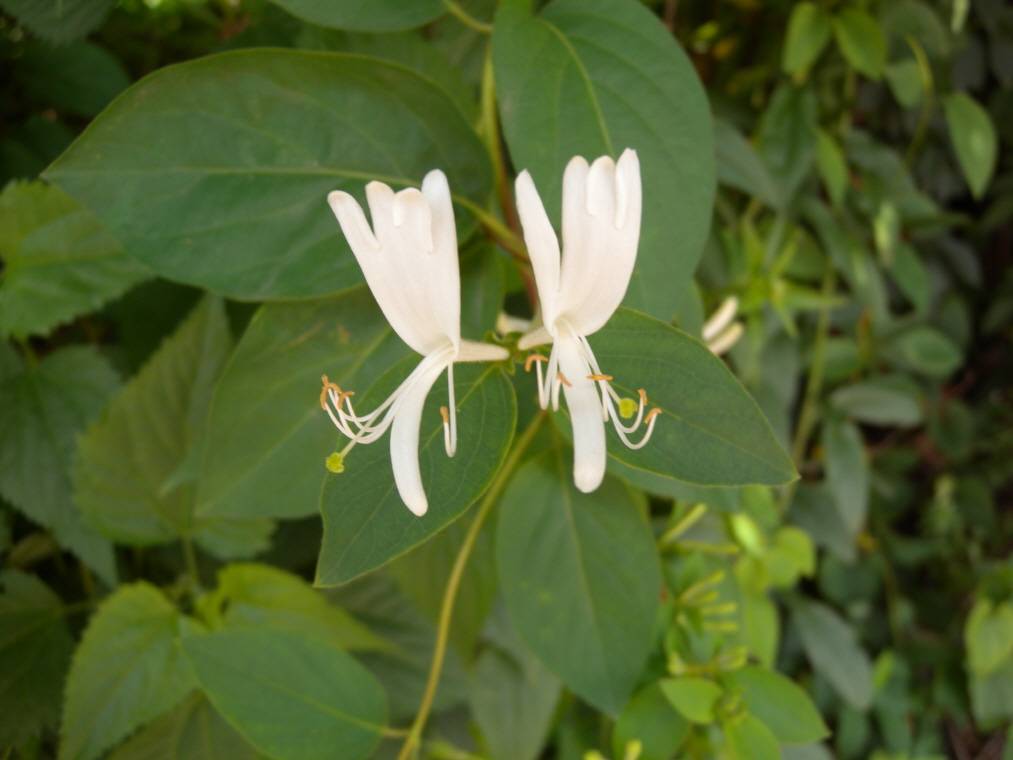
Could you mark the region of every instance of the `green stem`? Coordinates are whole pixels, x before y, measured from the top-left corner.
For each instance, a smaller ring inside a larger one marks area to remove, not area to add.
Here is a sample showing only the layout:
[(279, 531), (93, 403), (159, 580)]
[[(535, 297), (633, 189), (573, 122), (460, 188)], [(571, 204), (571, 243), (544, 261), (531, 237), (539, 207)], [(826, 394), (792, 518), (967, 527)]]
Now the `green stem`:
[(908, 34), (905, 38), (915, 57), (921, 78), (924, 92), (920, 111), (914, 134), (905, 156), (905, 164), (910, 167), (921, 148), (930, 125), (933, 108), (934, 94), (934, 83), (931, 66), (921, 44)]
[(520, 237), (504, 223), (484, 208), (467, 198), (455, 195), (454, 200), (457, 204), (464, 207), (475, 216), (478, 220), (507, 251), (518, 261), (527, 263), (528, 259), (525, 247)]
[(491, 34), (493, 30), (492, 25), (477, 19), (472, 16), (454, 0), (443, 0), (443, 3), (448, 12), (466, 26), (482, 34)]
[(532, 441), (545, 416), (540, 412), (515, 442), (514, 446), (482, 501), (459, 550), (446, 585), (441, 606), (433, 655), (425, 688), (416, 717), (398, 756), (399, 760), (407, 760), (412, 757), (420, 741), (436, 692), (446, 651), (457, 593), (467, 564), (482, 526), (524, 453)]

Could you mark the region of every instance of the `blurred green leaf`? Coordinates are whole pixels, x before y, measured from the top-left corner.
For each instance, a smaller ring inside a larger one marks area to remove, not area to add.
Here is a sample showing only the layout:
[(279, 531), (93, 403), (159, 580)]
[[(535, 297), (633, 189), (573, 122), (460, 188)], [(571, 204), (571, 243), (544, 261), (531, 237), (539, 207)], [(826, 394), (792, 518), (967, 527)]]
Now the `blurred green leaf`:
[(781, 754), (777, 740), (771, 732), (762, 722), (752, 715), (747, 715), (724, 724), (723, 728), (732, 760), (779, 760)]
[(653, 537), (637, 503), (620, 482), (609, 479), (593, 494), (577, 492), (562, 451), (557, 448), (532, 459), (518, 470), (502, 499), (497, 530), (497, 553), (500, 581), (512, 622), (532, 651), (574, 692), (606, 712), (617, 713), (629, 697), (650, 650), (661, 582)]
[(864, 423), (883, 426), (911, 427), (919, 424), (922, 420), (920, 392), (917, 385), (902, 375), (887, 375), (873, 378), (837, 389), (831, 396), (832, 403), (851, 418)]
[(882, 77), (886, 65), (887, 45), (881, 26), (872, 16), (856, 7), (846, 7), (835, 16), (833, 22), (834, 35), (840, 50), (849, 63), (860, 73), (876, 81)]
[(888, 347), (889, 355), (895, 356), (903, 366), (930, 377), (944, 379), (954, 372), (962, 363), (962, 354), (958, 346), (949, 338), (937, 329), (927, 326), (917, 326), (903, 331), (891, 340)]
[(705, 678), (689, 676), (674, 678), (666, 678), (659, 682), (660, 689), (671, 705), (683, 716), (694, 723), (701, 724), (709, 724), (715, 720), (715, 708), (723, 692), (719, 685)]
[(831, 19), (825, 9), (813, 2), (796, 2), (793, 8), (788, 22), (787, 35), (783, 52), (782, 65), (784, 71), (790, 74), (798, 74), (806, 71), (818, 57), (829, 41), (831, 34)]
[(982, 597), (977, 600), (966, 623), (964, 636), (967, 648), (970, 669), (977, 675), (984, 676), (994, 671), (1013, 655), (1013, 604), (1005, 602), (995, 605), (986, 597)]
[(857, 536), (864, 526), (868, 508), (870, 478), (868, 462), (861, 433), (857, 426), (846, 420), (832, 418), (825, 421), (822, 430), (822, 443), (825, 459), (826, 480), (835, 505), (852, 537)]
[(386, 700), (381, 686), (366, 669), (342, 651), (315, 638), (291, 631), (245, 628), (203, 633), (186, 633), (181, 645), (204, 692), (218, 711), (254, 746), (276, 760), (309, 760), (339, 757), (351, 759), (370, 757), (386, 722)]
[(65, 677), (74, 643), (67, 628), (61, 599), (39, 578), (10, 568), (0, 573), (0, 673), (4, 674), (0, 682), (0, 746), (17, 747), (41, 735), (43, 729), (57, 727)]
[(613, 755), (618, 758), (623, 758), (627, 747), (631, 741), (641, 742), (642, 750), (639, 760), (669, 760), (677, 751), (690, 732), (691, 726), (673, 707), (657, 683), (650, 683), (636, 693), (620, 714), (615, 724), (612, 741)]
[(817, 101), (812, 91), (808, 88), (783, 84), (775, 91), (760, 120), (758, 142), (760, 152), (783, 189), (785, 202), (793, 198), (809, 175), (816, 153), (817, 117)]
[(675, 313), (674, 286), (688, 278), (699, 260), (708, 231), (715, 183), (714, 150), (710, 112), (704, 91), (686, 55), (656, 17), (638, 3), (621, 0), (555, 0), (534, 17), (503, 4), (497, 14), (493, 42), (497, 97), (506, 140), (515, 167), (530, 170), (550, 218), (559, 221), (563, 167), (576, 154), (591, 160), (605, 153), (617, 158), (626, 147), (638, 151), (643, 181), (643, 220), (637, 264), (624, 302), (667, 321)]
[(33, 33), (50, 42), (60, 44), (84, 37), (97, 28), (115, 3), (115, 0), (0, 0), (0, 7), (13, 16)]
[(718, 178), (721, 183), (761, 199), (772, 208), (780, 208), (783, 203), (782, 192), (753, 146), (729, 122), (716, 118), (714, 125), (714, 132)]
[(301, 297), (331, 293), (361, 283), (361, 274), (324, 199), (335, 188), (357, 192), (373, 178), (399, 187), (418, 184), (424, 173), (437, 166), (445, 170), (454, 192), (479, 201), (489, 192), (491, 177), (485, 149), (450, 98), (429, 81), (399, 65), (358, 55), (270, 50), (229, 52), (167, 67), (137, 83), (92, 122), (78, 141), (47, 170), (46, 176), (92, 209), (129, 252), (166, 277), (248, 300)]
[(793, 609), (792, 622), (801, 639), (806, 654), (815, 669), (826, 678), (834, 689), (847, 703), (860, 710), (868, 709), (872, 699), (872, 668), (868, 656), (858, 643), (854, 629), (831, 608), (819, 602), (805, 600), (799, 602)]
[(145, 581), (121, 586), (101, 604), (94, 614), (75, 653), (67, 683), (61, 730), (60, 760), (90, 760), (101, 756), (117, 742), (145, 723), (177, 704), (196, 684), (179, 648), (178, 639), (181, 616), (160, 591)]
[(929, 272), (913, 246), (902, 242), (897, 246), (891, 268), (891, 274), (898, 286), (919, 313), (924, 312), (928, 309), (932, 295), (932, 284)]
[(917, 105), (924, 96), (921, 70), (916, 60), (912, 58), (908, 58), (901, 61), (889, 64), (884, 71), (888, 85), (898, 102), (906, 108), (911, 108)]
[(359, 0), (332, 0), (322, 3), (317, 0), (270, 0), (298, 18), (326, 27), (360, 31), (383, 32), (395, 31), (419, 27), (445, 13), (444, 4), (439, 0), (414, 0), (407, 2), (400, 0), (370, 0), (366, 2)]
[(985, 728), (990, 728), (1013, 717), (1013, 658), (1008, 658), (1000, 668), (985, 676), (972, 676), (970, 683), (971, 702), (976, 722)]
[(5, 344), (0, 344), (0, 494), (31, 519), (51, 531), (59, 544), (74, 553), (109, 585), (115, 585), (116, 568), (111, 544), (86, 522), (72, 499), (70, 473), (77, 435), (93, 420), (116, 389), (118, 378), (105, 359), (92, 347), (74, 346), (59, 349), (43, 359), (26, 364)]
[(750, 712), (770, 730), (779, 742), (786, 744), (804, 744), (818, 741), (829, 735), (829, 731), (812, 700), (806, 692), (788, 678), (772, 670), (752, 665), (730, 674), (730, 681), (742, 691), (744, 700)]
[(98, 223), (92, 215), (59, 189), (39, 182), (16, 182), (8, 185), (0, 194), (0, 259), (4, 263), (0, 278), (0, 336), (44, 335), (60, 324), (96, 309), (147, 276), (145, 269), (125, 256), (117, 243)]
[(81, 41), (58, 47), (38, 43), (30, 44), (14, 70), (15, 76), (30, 97), (45, 105), (80, 116), (92, 117), (98, 114), (110, 101), (130, 84), (129, 76), (120, 61), (106, 49), (93, 43)]
[(951, 140), (964, 177), (974, 197), (980, 199), (988, 186), (996, 166), (998, 155), (998, 140), (992, 120), (987, 111), (970, 96), (963, 92), (954, 92), (943, 99), (944, 111)]
[(835, 206), (839, 206), (842, 202), (848, 186), (849, 179), (847, 166), (843, 152), (833, 137), (821, 128), (817, 133), (817, 163), (820, 174), (828, 195)]

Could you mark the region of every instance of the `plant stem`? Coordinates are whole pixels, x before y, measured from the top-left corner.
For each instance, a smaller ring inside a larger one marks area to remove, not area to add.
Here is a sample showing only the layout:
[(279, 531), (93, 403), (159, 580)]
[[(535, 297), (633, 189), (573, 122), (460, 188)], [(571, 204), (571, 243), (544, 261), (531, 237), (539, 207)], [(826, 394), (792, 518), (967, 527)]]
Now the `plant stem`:
[(467, 564), (482, 526), (524, 453), (533, 439), (545, 415), (540, 412), (518, 438), (499, 472), (486, 493), (471, 524), (459, 550), (446, 585), (441, 606), (433, 655), (425, 688), (416, 717), (398, 756), (399, 760), (407, 760), (411, 758), (421, 738), (436, 692), (446, 651), (457, 593)]
[(448, 12), (460, 21), (464, 25), (482, 34), (491, 34), (493, 30), (492, 25), (481, 21), (470, 15), (466, 10), (453, 0), (443, 0), (443, 3)]
[(454, 201), (464, 207), (475, 216), (478, 220), (492, 235), (502, 247), (510, 253), (512, 257), (520, 262), (527, 263), (528, 259), (525, 247), (520, 237), (505, 224), (488, 211), (466, 197), (454, 195)]

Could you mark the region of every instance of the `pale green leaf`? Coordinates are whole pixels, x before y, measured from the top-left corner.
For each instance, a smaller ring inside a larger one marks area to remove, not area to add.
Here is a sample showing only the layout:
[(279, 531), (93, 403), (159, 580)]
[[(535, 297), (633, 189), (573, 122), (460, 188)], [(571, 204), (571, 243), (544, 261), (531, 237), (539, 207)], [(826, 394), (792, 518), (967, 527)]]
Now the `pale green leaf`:
[(920, 392), (918, 386), (902, 375), (884, 375), (839, 388), (831, 394), (831, 400), (834, 406), (855, 420), (865, 423), (882, 426), (911, 427), (919, 424), (922, 419)]
[(845, 7), (833, 20), (833, 30), (839, 49), (854, 69), (873, 80), (881, 79), (886, 65), (887, 45), (882, 28), (875, 18), (857, 7)]
[(743, 699), (750, 712), (766, 725), (779, 742), (787, 744), (804, 744), (817, 741), (827, 736), (829, 731), (816, 707), (807, 693), (791, 680), (773, 670), (754, 666), (749, 666), (731, 674), (731, 682), (742, 690)]
[(784, 84), (775, 91), (760, 121), (758, 136), (758, 148), (776, 180), (782, 186), (785, 203), (792, 199), (809, 176), (816, 154), (817, 116), (817, 105), (815, 95), (810, 88)]
[(785, 72), (792, 74), (804, 73), (825, 48), (831, 36), (831, 20), (825, 9), (813, 2), (799, 2), (794, 4), (788, 23), (787, 35), (783, 52), (782, 65)]
[(893, 338), (887, 348), (888, 356), (896, 359), (897, 363), (926, 376), (939, 379), (945, 379), (961, 365), (963, 358), (960, 348), (946, 335), (934, 327), (926, 326), (915, 326), (900, 333)]
[(752, 144), (731, 124), (721, 119), (716, 119), (714, 125), (714, 133), (717, 163), (717, 173), (720, 183), (737, 189), (762, 200), (773, 208), (780, 208), (783, 203), (782, 192)]
[(987, 188), (997, 163), (998, 153), (998, 138), (992, 120), (987, 111), (970, 96), (962, 92), (955, 92), (946, 97), (943, 103), (948, 129), (961, 170), (974, 197), (981, 198)]
[(832, 418), (825, 421), (822, 430), (822, 444), (825, 456), (826, 480), (835, 505), (852, 537), (857, 536), (864, 525), (868, 508), (870, 481), (869, 467), (860, 430), (852, 423), (846, 420)]
[(792, 622), (802, 641), (803, 647), (813, 667), (825, 677), (834, 689), (847, 703), (860, 710), (868, 709), (872, 699), (872, 667), (867, 655), (859, 644), (854, 629), (831, 608), (821, 603), (806, 600), (801, 602), (793, 609)]
[(512, 622), (527, 645), (571, 690), (601, 709), (615, 714), (626, 703), (650, 649), (661, 580), (653, 538), (638, 504), (619, 482), (609, 479), (593, 494), (577, 492), (564, 453), (557, 448), (539, 456), (518, 469), (502, 499), (497, 530), (497, 554), (500, 582)]
[(75, 653), (68, 678), (61, 730), (60, 760), (89, 760), (102, 756), (109, 748), (143, 724), (174, 706), (194, 687), (193, 676), (179, 649), (180, 614), (158, 589), (144, 582), (119, 587), (113, 595), (105, 599), (93, 616)]
[(765, 725), (757, 718), (751, 715), (746, 716), (731, 721), (723, 726), (729, 752), (730, 760), (780, 760), (781, 754), (777, 739)]
[(720, 686), (714, 682), (703, 678), (691, 676), (676, 677), (660, 680), (659, 685), (665, 697), (678, 712), (693, 723), (706, 724), (713, 722), (715, 718), (715, 707), (723, 692)]
[(835, 139), (822, 129), (817, 131), (817, 163), (821, 178), (833, 205), (840, 205), (843, 200), (848, 184), (848, 170), (843, 152)]
[(630, 742), (639, 742), (642, 748), (639, 760), (668, 760), (673, 757), (689, 733), (691, 726), (675, 709), (655, 682), (646, 686), (636, 693), (620, 714), (615, 724), (612, 739), (613, 755), (622, 759)]
[(886, 80), (894, 96), (900, 104), (906, 108), (912, 108), (918, 104), (924, 95), (921, 69), (916, 60), (911, 57), (888, 65), (885, 70)]
[(1013, 655), (1013, 604), (1006, 602), (994, 605), (989, 599), (981, 596), (976, 603), (967, 621), (964, 634), (970, 668), (976, 675), (985, 676), (994, 671)]

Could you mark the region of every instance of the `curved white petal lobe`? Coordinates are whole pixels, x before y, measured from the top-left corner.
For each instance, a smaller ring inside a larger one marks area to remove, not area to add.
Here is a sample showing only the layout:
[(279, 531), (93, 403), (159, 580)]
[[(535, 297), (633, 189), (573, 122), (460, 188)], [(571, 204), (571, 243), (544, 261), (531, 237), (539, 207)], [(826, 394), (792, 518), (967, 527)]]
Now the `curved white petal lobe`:
[(560, 253), (558, 240), (530, 174), (524, 170), (517, 178), (515, 184), (517, 207), (529, 256), (534, 272), (540, 300), (543, 320), (546, 325), (552, 325), (557, 315), (557, 293), (559, 289), (560, 267)]
[(578, 340), (569, 335), (558, 337), (556, 343), (559, 359), (559, 368), (566, 380), (562, 386), (570, 417), (573, 437), (574, 457), (573, 475), (575, 484), (580, 491), (593, 492), (602, 482), (606, 466), (605, 426), (602, 417), (602, 406), (593, 381), (588, 379), (591, 370), (580, 349)]

